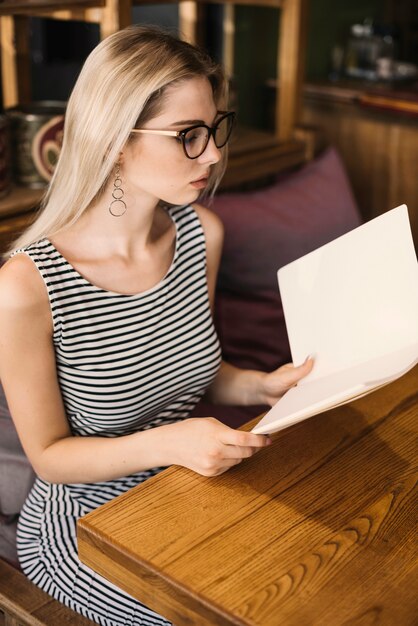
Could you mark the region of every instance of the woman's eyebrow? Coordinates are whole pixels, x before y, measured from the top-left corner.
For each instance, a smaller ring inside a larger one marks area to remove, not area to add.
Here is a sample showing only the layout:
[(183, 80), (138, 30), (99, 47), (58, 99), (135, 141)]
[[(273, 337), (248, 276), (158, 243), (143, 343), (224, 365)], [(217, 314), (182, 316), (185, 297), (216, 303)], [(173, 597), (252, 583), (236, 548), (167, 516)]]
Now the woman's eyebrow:
[[(170, 126), (175, 126), (194, 125), (198, 124), (197, 125), (201, 124), (206, 125), (205, 121), (201, 119), (191, 119), (193, 120), (188, 119), (190, 120), (185, 120), (177, 121), (171, 124)], [(213, 121), (214, 122), (221, 112), (217, 111), (214, 116)]]
[(206, 123), (202, 120), (196, 119), (194, 120), (183, 120), (172, 123), (170, 126), (191, 125), (199, 124), (203, 124)]

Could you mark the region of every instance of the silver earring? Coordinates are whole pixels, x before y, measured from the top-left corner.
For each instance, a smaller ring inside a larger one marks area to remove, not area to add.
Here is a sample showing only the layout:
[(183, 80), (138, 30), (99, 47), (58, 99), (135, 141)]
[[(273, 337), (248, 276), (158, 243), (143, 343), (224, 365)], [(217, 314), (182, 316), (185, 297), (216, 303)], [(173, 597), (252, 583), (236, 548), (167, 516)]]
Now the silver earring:
[(115, 176), (113, 184), (114, 187), (112, 193), (112, 197), (113, 199), (110, 204), (108, 209), (110, 214), (115, 217), (119, 217), (123, 216), (127, 209), (127, 205), (123, 199), (124, 195), (124, 191), (122, 188), (122, 180), (120, 176), (120, 162), (118, 161), (115, 167)]

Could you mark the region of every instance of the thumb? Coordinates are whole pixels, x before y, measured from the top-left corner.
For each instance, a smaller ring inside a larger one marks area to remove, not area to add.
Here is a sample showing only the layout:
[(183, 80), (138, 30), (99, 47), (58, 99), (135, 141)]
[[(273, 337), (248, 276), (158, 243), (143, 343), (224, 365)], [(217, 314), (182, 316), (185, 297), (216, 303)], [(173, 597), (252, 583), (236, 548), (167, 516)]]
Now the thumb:
[(302, 364), (298, 366), (294, 366), (291, 364), (285, 367), (285, 372), (286, 379), (289, 384), (295, 384), (301, 379), (311, 372), (314, 364), (313, 358), (309, 355)]
[(306, 376), (312, 369), (314, 364), (314, 360), (312, 356), (308, 355), (305, 360), (301, 365), (294, 367), (294, 371), (301, 377)]

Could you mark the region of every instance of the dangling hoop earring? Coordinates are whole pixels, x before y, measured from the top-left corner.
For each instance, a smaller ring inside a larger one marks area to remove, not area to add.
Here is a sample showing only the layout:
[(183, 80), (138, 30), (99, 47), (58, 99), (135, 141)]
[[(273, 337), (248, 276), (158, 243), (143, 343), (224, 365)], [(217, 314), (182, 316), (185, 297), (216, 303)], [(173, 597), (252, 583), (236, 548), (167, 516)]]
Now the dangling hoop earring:
[(127, 209), (127, 205), (123, 199), (124, 195), (124, 191), (122, 188), (122, 180), (120, 176), (120, 162), (118, 161), (115, 166), (115, 176), (113, 184), (114, 187), (112, 193), (113, 200), (111, 202), (108, 209), (110, 214), (115, 217), (119, 217), (123, 216)]

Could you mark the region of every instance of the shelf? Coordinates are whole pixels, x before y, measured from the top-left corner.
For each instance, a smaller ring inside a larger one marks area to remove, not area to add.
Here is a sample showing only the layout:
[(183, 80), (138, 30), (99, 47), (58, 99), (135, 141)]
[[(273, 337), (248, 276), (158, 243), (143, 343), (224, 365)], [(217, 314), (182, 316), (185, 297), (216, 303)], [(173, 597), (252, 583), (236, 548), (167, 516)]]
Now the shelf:
[[(90, 8), (95, 7), (102, 7), (106, 4), (105, 0), (21, 0), (7, 0), (0, 3), (0, 15), (23, 14), (30, 15), (39, 12), (55, 11)], [(215, 4), (234, 4), (255, 6), (254, 0), (197, 0), (198, 4), (214, 3)], [(177, 3), (179, 0), (132, 0), (132, 5), (150, 5), (172, 3)], [(280, 8), (284, 6), (284, 0), (259, 0), (256, 6)]]
[(369, 109), (373, 112), (406, 117), (418, 119), (418, 81), (407, 85), (400, 85), (372, 84), (364, 82), (352, 82), (345, 80), (337, 84), (324, 82), (312, 83), (306, 83), (303, 87), (303, 93), (306, 100), (335, 104), (347, 104)]
[(0, 255), (3, 254), (17, 237), (27, 229), (35, 217), (35, 212), (30, 212), (18, 216), (12, 220), (0, 220)]
[(29, 212), (37, 208), (46, 189), (30, 189), (16, 186), (11, 190), (9, 194), (0, 200), (0, 220)]
[(197, 0), (198, 3), (206, 3), (206, 2), (218, 4), (233, 4), (262, 7), (282, 8), (287, 0), (257, 0), (255, 3), (254, 0)]
[(306, 144), (302, 141), (295, 140), (279, 141), (273, 134), (248, 128), (239, 130), (235, 138), (231, 141), (227, 169), (221, 184), (221, 190), (241, 186), (251, 182), (269, 177), (306, 162)]
[(36, 216), (36, 210), (46, 189), (31, 189), (15, 186), (6, 197), (0, 199), (0, 254), (4, 252), (11, 244), (30, 224)]
[(58, 0), (54, 1), (48, 0), (18, 0), (10, 1), (5, 1), (0, 3), (0, 16), (5, 15), (34, 15), (51, 11), (57, 11), (77, 9), (85, 9), (95, 7), (101, 7), (105, 4), (104, 0)]

